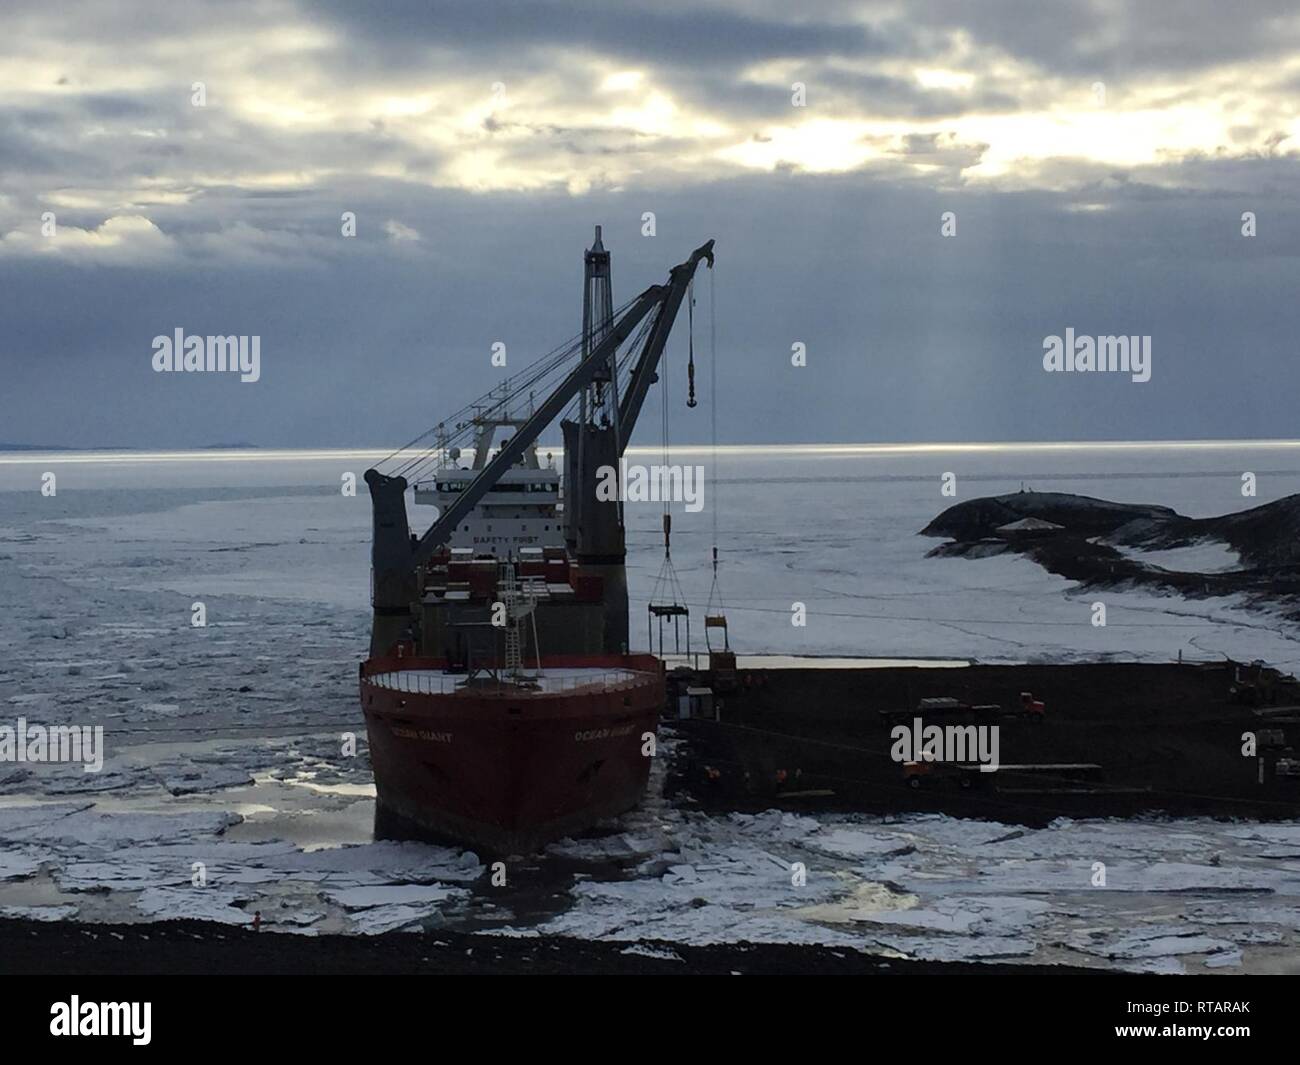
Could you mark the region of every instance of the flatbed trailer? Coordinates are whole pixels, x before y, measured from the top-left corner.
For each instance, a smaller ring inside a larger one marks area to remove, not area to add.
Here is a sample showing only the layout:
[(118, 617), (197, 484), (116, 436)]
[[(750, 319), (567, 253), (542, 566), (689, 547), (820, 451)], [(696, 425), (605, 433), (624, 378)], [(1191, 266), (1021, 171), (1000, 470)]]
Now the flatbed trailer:
[(952, 697), (926, 698), (921, 699), (914, 710), (896, 709), (886, 709), (878, 711), (882, 719), (891, 726), (910, 723), (918, 717), (923, 720), (937, 718), (950, 719), (956, 717), (983, 723), (1006, 719), (1026, 719), (1041, 721), (1045, 714), (1045, 704), (1039, 700), (1035, 700), (1031, 692), (1021, 692), (1018, 705), (1010, 709), (996, 703), (970, 703)]
[(932, 781), (954, 779), (962, 789), (973, 787), (981, 775), (1005, 779), (1005, 775), (1053, 776), (1073, 782), (1096, 782), (1101, 778), (1102, 766), (1096, 763), (1037, 763), (999, 764), (996, 769), (988, 769), (978, 762), (908, 761), (903, 763), (903, 778), (910, 788), (919, 788)]

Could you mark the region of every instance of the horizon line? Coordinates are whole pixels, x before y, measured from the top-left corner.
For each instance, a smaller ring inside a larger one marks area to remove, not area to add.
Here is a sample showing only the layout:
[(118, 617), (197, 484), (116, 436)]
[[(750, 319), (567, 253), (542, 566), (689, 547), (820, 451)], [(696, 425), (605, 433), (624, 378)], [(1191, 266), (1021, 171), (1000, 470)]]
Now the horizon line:
[[(671, 452), (693, 454), (704, 453), (737, 454), (779, 451), (816, 455), (920, 454), (950, 452), (1015, 452), (1252, 449), (1300, 449), (1300, 439), (1191, 439), (1187, 440), (1030, 441), (970, 442), (918, 442), (762, 444), (677, 444), (670, 447)], [(318, 461), (347, 456), (382, 460), (398, 455), (393, 449), (350, 447), (250, 448), (202, 448), (156, 451), (129, 449), (102, 449), (39, 451), (34, 450), (0, 451), (0, 465), (28, 465), (40, 463), (79, 463), (297, 461)], [(638, 445), (627, 448), (628, 454), (662, 454), (660, 445)], [(562, 446), (538, 446), (547, 453), (563, 455)]]

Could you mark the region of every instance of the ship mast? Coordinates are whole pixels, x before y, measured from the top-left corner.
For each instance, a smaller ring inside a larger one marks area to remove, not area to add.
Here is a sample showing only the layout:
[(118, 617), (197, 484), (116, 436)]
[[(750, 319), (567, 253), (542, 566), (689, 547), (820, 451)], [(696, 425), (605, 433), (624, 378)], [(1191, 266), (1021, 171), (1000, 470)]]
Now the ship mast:
[[(608, 334), (613, 322), (613, 305), (611, 257), (602, 242), (602, 226), (596, 225), (593, 246), (584, 253), (582, 356), (586, 359)], [(569, 465), (572, 472), (586, 467), (585, 443), (594, 426), (603, 425), (612, 428), (615, 442), (619, 439), (617, 352), (596, 369), (590, 385), (583, 389), (579, 399), (575, 464)], [(575, 548), (583, 521), (583, 494), (576, 491), (566, 503), (566, 522), (570, 549)], [(570, 483), (577, 484), (581, 481), (576, 478)]]

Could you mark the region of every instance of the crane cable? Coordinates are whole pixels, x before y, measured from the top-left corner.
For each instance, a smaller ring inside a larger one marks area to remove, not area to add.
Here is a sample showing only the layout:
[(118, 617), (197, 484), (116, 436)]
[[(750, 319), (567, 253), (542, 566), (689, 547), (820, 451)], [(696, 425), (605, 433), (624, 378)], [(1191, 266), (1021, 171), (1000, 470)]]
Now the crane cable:
[[(666, 618), (671, 618), (674, 637), (674, 654), (682, 654), (681, 625), (685, 619), (685, 653), (690, 654), (690, 616), (683, 589), (671, 559), (671, 518), (669, 493), (662, 492), (663, 509), (662, 520), (665, 547), (664, 559), (651, 591), (647, 606), (648, 641), (651, 652), (655, 653), (655, 621), (658, 621), (659, 648), (657, 653), (662, 657), (664, 653), (664, 626)], [(670, 455), (668, 363), (668, 354), (666, 345), (661, 358), (663, 368), (660, 378), (661, 391), (662, 471), (668, 471)], [(661, 596), (669, 601), (659, 601)]]
[(694, 329), (693, 322), (693, 310), (695, 303), (694, 291), (695, 281), (693, 275), (688, 286), (687, 300), (688, 304), (688, 389), (687, 408), (695, 408), (697, 404), (695, 393), (695, 370), (693, 340)]
[[(711, 464), (715, 479), (715, 493), (711, 509), (712, 523), (712, 583), (705, 611), (705, 630), (706, 646), (709, 651), (713, 650), (710, 637), (710, 620), (720, 617), (724, 640), (724, 650), (729, 651), (729, 636), (725, 616), (725, 605), (722, 598), (718, 577), (718, 518), (719, 502), (716, 492), (718, 463), (717, 452), (717, 365), (716, 340), (716, 266), (710, 268), (709, 338), (711, 445)], [(714, 609), (715, 599), (717, 603), (716, 613)]]

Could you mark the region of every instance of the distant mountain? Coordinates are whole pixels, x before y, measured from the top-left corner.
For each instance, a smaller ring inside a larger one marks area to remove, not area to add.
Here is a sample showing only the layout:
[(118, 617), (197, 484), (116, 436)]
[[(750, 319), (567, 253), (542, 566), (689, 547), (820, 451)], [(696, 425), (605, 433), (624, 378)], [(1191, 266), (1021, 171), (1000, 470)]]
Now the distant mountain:
[(974, 499), (949, 507), (921, 531), (922, 535), (945, 536), (964, 543), (998, 536), (999, 528), (1028, 517), (1060, 525), (1060, 538), (1101, 538), (1103, 542), (1147, 550), (1170, 549), (1208, 541), (1221, 541), (1237, 551), (1246, 565), (1262, 568), (1300, 565), (1300, 495), (1292, 495), (1244, 511), (1203, 519), (1189, 518), (1163, 506), (1119, 503), (1066, 493), (1024, 491), (1000, 496)]
[[(13, 443), (0, 441), (0, 452), (11, 451), (26, 451), (49, 452), (72, 451), (84, 452), (95, 451), (138, 451), (145, 450), (137, 447), (107, 446), (77, 447), (65, 445)], [(232, 443), (214, 443), (197, 447), (190, 450), (246, 450), (259, 449), (261, 445), (245, 442), (236, 442)]]
[(1022, 491), (995, 497), (984, 497), (956, 504), (944, 511), (922, 530), (922, 535), (951, 537), (958, 540), (973, 540), (992, 535), (999, 527), (1027, 518), (1052, 522), (1074, 533), (1086, 536), (1108, 535), (1129, 522), (1143, 519), (1158, 523), (1184, 519), (1169, 507), (1118, 503), (1067, 493)]

